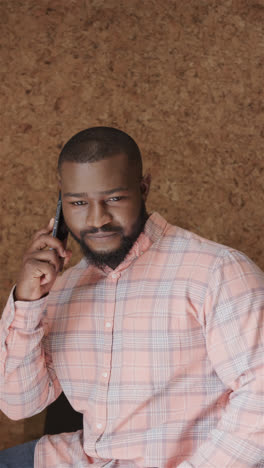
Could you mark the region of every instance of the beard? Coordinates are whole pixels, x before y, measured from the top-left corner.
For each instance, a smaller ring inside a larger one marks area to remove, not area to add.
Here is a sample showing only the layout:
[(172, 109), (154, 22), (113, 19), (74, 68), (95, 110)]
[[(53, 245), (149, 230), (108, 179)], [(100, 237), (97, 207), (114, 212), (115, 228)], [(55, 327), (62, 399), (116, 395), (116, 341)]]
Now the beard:
[[(82, 252), (88, 264), (92, 264), (100, 268), (104, 268), (106, 265), (114, 269), (123, 261), (131, 249), (133, 245), (143, 230), (148, 217), (144, 200), (142, 200), (140, 212), (138, 217), (132, 228), (132, 232), (129, 236), (125, 236), (122, 228), (118, 226), (106, 225), (103, 226), (99, 229), (93, 228), (88, 231), (81, 231), (79, 239), (68, 227), (69, 231), (74, 240), (79, 244)], [(86, 233), (96, 233), (99, 232), (118, 232), (121, 236), (121, 244), (118, 249), (108, 252), (95, 252), (86, 245), (85, 240)]]

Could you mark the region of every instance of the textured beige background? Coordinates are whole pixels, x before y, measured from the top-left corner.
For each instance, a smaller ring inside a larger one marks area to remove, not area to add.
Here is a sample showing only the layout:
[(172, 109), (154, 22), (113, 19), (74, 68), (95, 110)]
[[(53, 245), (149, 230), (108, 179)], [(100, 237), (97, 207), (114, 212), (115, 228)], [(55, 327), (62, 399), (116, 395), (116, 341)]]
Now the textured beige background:
[[(1, 41), (1, 99), (0, 103), (1, 125), (1, 166), (0, 203), (1, 213), (0, 274), (1, 304), (5, 303), (10, 287), (14, 283), (22, 254), (33, 232), (47, 222), (54, 212), (57, 195), (55, 168), (59, 151), (63, 143), (77, 131), (96, 125), (116, 126), (130, 133), (141, 147), (146, 168), (152, 172), (153, 184), (148, 206), (150, 210), (158, 210), (170, 221), (216, 241), (230, 245), (247, 253), (260, 267), (264, 268), (263, 239), (264, 104), (263, 95), (264, 48), (264, 0), (228, 0), (145, 0), (38, 1), (0, 0)], [(0, 412), (0, 449), (37, 437), (41, 434), (44, 414), (19, 422), (11, 422)]]

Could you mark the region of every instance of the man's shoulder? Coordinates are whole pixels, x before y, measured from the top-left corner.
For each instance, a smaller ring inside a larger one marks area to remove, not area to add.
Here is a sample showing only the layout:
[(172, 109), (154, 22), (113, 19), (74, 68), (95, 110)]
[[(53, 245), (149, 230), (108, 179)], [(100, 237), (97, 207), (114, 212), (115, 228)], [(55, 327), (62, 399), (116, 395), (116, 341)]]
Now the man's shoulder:
[(189, 230), (183, 228), (177, 225), (175, 225), (167, 221), (161, 214), (154, 212), (149, 219), (148, 228), (149, 237), (151, 238), (152, 242), (151, 249), (155, 250), (176, 256), (176, 254), (196, 257), (203, 254), (215, 257), (222, 257), (227, 256), (232, 252), (239, 252), (233, 248), (209, 239)]
[(160, 239), (160, 243), (159, 248), (170, 253), (172, 257), (178, 256), (179, 263), (186, 264), (191, 264), (198, 266), (207, 266), (211, 270), (229, 264), (240, 264), (246, 265), (250, 270), (261, 271), (257, 265), (244, 253), (230, 246), (216, 242), (191, 231), (172, 224), (168, 223)]
[(206, 238), (186, 229), (167, 223), (166, 228), (157, 243), (152, 245), (152, 250), (151, 260), (152, 264), (166, 265), (170, 272), (174, 271), (177, 278), (186, 279), (193, 285), (209, 284), (217, 280), (220, 284), (224, 277), (228, 280), (231, 278), (252, 278), (252, 285), (260, 284), (263, 288), (263, 273), (259, 267), (244, 253), (234, 248), (219, 243)]
[(186, 251), (201, 252), (201, 251), (214, 253), (218, 255), (225, 255), (230, 252), (237, 251), (231, 247), (217, 242), (209, 239), (198, 234), (192, 231), (173, 224), (168, 223), (161, 238), (161, 242), (171, 244), (172, 248), (176, 250), (182, 251)]

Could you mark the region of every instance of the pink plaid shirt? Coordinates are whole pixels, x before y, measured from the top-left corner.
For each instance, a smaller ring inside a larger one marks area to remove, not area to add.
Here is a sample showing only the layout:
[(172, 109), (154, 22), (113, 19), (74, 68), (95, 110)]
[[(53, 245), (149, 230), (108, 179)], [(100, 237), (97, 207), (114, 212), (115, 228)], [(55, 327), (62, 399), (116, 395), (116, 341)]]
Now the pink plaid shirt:
[(39, 412), (56, 399), (63, 390), (74, 409), (84, 415), (84, 429), (76, 432), (42, 437), (36, 446), (34, 466), (39, 468), (132, 467), (184, 468), (191, 467), (264, 467), (263, 408), (264, 404), (263, 361), (263, 339), (264, 275), (253, 262), (239, 252), (207, 240), (166, 222), (159, 214), (153, 213), (146, 224), (145, 229), (126, 258), (114, 271), (108, 268), (103, 271), (82, 261), (59, 277), (47, 298), (31, 302), (13, 301), (12, 292), (0, 322), (1, 330), (0, 409), (12, 419), (26, 418)]

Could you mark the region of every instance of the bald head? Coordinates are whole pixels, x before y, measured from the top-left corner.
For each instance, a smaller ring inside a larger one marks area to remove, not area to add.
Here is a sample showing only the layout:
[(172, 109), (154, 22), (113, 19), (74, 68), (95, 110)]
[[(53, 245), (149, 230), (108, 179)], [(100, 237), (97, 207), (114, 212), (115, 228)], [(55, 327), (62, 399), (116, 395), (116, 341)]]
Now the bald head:
[(94, 127), (82, 131), (73, 136), (64, 146), (60, 154), (58, 162), (58, 170), (60, 171), (63, 162), (90, 163), (99, 161), (105, 159), (110, 158), (115, 155), (122, 154), (128, 158), (129, 164), (135, 168), (139, 178), (142, 176), (142, 161), (140, 151), (136, 143), (129, 135), (122, 131), (111, 127)]

